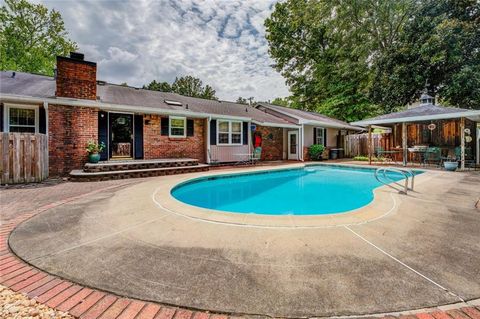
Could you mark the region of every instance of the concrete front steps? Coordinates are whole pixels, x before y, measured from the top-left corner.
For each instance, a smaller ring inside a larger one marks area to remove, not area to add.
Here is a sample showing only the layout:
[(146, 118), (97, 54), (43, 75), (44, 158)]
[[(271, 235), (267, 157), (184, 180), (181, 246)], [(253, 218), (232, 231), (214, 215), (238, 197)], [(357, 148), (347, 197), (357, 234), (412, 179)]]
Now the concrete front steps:
[(79, 182), (86, 181), (99, 181), (158, 176), (178, 174), (205, 171), (209, 171), (209, 165), (203, 164), (199, 164), (197, 159), (181, 158), (183, 159), (167, 159), (145, 160), (135, 160), (117, 161), (117, 160), (101, 162), (95, 164), (89, 163), (85, 163), (83, 170), (72, 170), (70, 173), (70, 180)]

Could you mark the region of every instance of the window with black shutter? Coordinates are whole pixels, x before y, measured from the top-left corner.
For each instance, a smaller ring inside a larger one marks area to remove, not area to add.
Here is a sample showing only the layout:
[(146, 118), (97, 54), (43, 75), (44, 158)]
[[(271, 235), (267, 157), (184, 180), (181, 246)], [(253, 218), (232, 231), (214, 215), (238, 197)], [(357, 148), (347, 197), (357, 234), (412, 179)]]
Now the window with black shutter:
[(188, 119), (187, 122), (187, 136), (192, 137), (194, 136), (194, 120), (192, 119)]
[(161, 135), (164, 136), (168, 136), (169, 134), (169, 118), (163, 117), (161, 119)]

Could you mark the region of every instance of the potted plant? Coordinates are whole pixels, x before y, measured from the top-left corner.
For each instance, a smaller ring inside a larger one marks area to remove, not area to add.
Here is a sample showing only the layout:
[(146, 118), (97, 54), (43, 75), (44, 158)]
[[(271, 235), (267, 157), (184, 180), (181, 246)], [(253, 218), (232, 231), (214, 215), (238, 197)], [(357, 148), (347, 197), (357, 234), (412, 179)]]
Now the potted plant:
[(458, 167), (458, 161), (454, 160), (449, 160), (442, 163), (444, 164), (444, 168), (448, 171), (455, 171)]
[(90, 163), (98, 163), (100, 159), (100, 154), (98, 153), (102, 152), (105, 147), (105, 145), (102, 141), (100, 144), (90, 140), (87, 144), (86, 150), (88, 154), (88, 159)]
[(312, 144), (308, 149), (308, 154), (311, 160), (322, 160), (322, 155), (325, 149), (324, 145), (318, 144)]

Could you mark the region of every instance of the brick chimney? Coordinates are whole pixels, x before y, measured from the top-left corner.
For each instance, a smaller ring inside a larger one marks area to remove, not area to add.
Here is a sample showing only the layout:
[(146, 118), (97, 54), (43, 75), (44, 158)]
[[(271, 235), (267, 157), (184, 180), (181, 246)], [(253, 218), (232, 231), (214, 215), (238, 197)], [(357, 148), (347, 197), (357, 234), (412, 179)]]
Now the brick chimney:
[(96, 63), (83, 60), (85, 55), (81, 53), (71, 52), (69, 57), (57, 56), (56, 63), (57, 61), (56, 80), (56, 97), (64, 97), (82, 99), (96, 100)]

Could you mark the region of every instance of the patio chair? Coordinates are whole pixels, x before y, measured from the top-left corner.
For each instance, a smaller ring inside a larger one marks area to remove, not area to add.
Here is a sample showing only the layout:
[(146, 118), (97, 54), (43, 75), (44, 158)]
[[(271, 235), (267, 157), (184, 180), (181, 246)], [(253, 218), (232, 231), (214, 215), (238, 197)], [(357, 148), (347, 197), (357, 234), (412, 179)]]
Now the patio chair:
[(381, 147), (376, 147), (375, 150), (375, 152), (374, 152), (377, 158), (381, 157), (382, 156), (383, 156), (384, 149)]
[[(476, 170), (477, 166), (475, 162), (475, 160), (472, 154), (472, 148), (470, 147), (465, 147), (465, 167), (468, 168), (472, 168)], [(456, 160), (460, 162), (461, 160), (461, 147), (455, 147), (454, 152)]]
[(440, 166), (442, 161), (441, 154), (441, 149), (438, 147), (429, 147), (426, 152), (425, 157), (425, 163), (428, 164), (435, 164), (436, 166)]
[(256, 147), (253, 152), (252, 157), (252, 164), (257, 164), (261, 159), (262, 147)]

